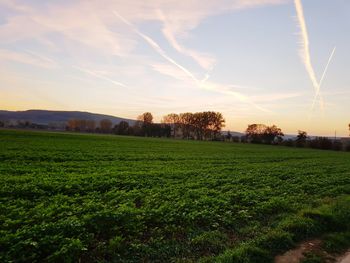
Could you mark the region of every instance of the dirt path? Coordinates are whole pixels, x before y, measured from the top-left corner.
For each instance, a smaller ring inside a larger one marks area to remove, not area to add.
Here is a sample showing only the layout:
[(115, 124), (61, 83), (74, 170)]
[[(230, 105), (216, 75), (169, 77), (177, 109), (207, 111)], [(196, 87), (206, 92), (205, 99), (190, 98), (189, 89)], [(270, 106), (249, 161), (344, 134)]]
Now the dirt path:
[(275, 257), (275, 263), (297, 263), (301, 262), (301, 260), (305, 258), (304, 254), (308, 252), (317, 252), (317, 254), (322, 255), (325, 260), (325, 262), (334, 263), (350, 263), (350, 250), (349, 250), (344, 254), (340, 256), (334, 256), (329, 254), (322, 249), (321, 246), (322, 241), (318, 239), (314, 239), (316, 240), (310, 240), (302, 243), (294, 249), (290, 250), (283, 254)]
[(294, 249), (288, 251), (282, 255), (277, 256), (275, 259), (275, 263), (299, 263), (304, 257), (304, 253), (310, 251), (316, 250), (320, 247), (321, 241), (322, 240), (315, 239), (317, 240), (312, 240), (302, 243), (297, 247)]
[(343, 256), (338, 258), (337, 263), (350, 263), (350, 249), (348, 252), (343, 255)]

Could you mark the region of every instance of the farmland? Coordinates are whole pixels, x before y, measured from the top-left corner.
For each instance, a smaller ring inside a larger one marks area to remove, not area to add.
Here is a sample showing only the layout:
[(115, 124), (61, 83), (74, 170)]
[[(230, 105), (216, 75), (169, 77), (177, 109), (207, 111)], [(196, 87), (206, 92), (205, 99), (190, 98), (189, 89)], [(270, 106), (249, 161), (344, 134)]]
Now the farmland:
[(116, 136), (0, 130), (0, 261), (33, 262), (194, 262), (271, 262), (274, 255), (287, 250), (300, 241), (332, 233), (346, 233), (350, 228), (350, 153), (258, 145), (215, 142), (205, 142)]

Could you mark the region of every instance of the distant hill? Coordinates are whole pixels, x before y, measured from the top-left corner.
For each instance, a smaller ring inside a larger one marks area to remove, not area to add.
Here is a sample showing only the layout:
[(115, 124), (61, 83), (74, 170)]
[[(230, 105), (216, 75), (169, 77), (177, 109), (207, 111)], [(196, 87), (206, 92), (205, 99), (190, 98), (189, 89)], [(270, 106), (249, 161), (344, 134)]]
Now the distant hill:
[[(286, 133), (283, 137), (284, 140), (293, 139), (293, 140), (297, 138), (295, 137), (298, 135), (287, 134)], [(234, 136), (240, 137), (245, 135), (245, 133), (233, 131), (230, 131), (231, 135)], [(222, 131), (222, 132), (223, 135), (227, 135), (228, 133), (228, 131)], [(312, 139), (315, 136), (311, 136)]]
[(230, 132), (231, 136), (236, 136), (240, 137), (246, 135), (243, 133), (234, 131), (222, 131), (221, 134), (223, 135), (227, 135), (228, 133), (229, 132)]
[(13, 111), (0, 110), (0, 120), (6, 121), (29, 121), (38, 124), (47, 125), (50, 123), (64, 123), (71, 119), (76, 119), (93, 120), (97, 122), (103, 119), (109, 119), (114, 125), (122, 121), (127, 121), (130, 125), (134, 124), (135, 120), (117, 117), (109, 115), (98, 114), (94, 113), (77, 111), (61, 111), (39, 110)]

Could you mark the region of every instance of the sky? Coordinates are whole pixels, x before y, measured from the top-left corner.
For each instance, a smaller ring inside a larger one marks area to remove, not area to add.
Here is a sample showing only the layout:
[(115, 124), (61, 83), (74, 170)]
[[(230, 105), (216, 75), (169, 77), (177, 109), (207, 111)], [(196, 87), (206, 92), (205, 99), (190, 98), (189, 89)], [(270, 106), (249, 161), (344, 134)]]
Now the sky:
[(299, 130), (304, 130), (313, 135), (330, 135), (347, 136), (350, 119), (350, 33), (350, 0), (344, 0), (151, 0), (69, 0), (52, 1), (30, 0), (0, 0), (0, 110), (17, 110), (38, 109), (87, 111), (129, 118), (134, 118), (146, 111), (152, 112), (157, 122), (168, 113), (207, 111), (221, 111), (226, 119), (225, 130), (244, 131), (248, 124), (261, 123), (279, 126), (285, 133), (294, 134)]

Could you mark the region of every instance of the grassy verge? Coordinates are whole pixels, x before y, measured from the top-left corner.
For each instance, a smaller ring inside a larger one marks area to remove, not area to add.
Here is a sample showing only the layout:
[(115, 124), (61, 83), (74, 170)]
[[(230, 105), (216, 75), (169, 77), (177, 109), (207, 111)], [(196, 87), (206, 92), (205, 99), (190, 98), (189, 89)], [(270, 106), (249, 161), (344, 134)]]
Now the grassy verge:
[[(344, 196), (333, 200), (333, 201), (318, 208), (304, 210), (292, 217), (288, 217), (281, 221), (277, 227), (269, 232), (253, 240), (241, 244), (237, 247), (227, 251), (215, 258), (215, 261), (224, 263), (229, 262), (245, 263), (262, 262), (273, 262), (274, 256), (294, 247), (298, 242), (317, 237), (322, 237), (323, 241), (323, 247), (327, 252), (334, 253), (340, 253), (350, 248), (350, 196)], [(315, 254), (311, 254), (306, 256), (304, 263), (319, 262), (323, 262), (323, 257)]]

